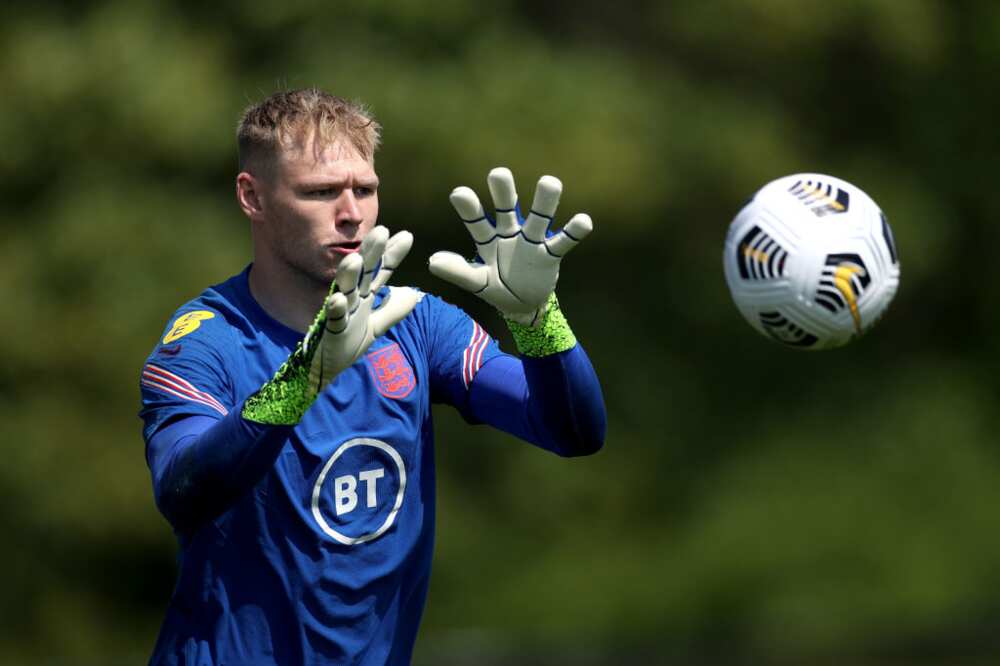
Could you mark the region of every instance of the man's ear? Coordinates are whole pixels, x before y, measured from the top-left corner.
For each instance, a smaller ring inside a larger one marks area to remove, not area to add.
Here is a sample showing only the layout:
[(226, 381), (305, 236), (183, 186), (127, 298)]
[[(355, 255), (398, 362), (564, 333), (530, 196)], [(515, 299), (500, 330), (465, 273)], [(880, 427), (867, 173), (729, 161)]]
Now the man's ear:
[(262, 212), (262, 208), (259, 194), (258, 181), (254, 176), (244, 170), (243, 172), (239, 173), (236, 179), (236, 196), (241, 209), (251, 219), (258, 217)]

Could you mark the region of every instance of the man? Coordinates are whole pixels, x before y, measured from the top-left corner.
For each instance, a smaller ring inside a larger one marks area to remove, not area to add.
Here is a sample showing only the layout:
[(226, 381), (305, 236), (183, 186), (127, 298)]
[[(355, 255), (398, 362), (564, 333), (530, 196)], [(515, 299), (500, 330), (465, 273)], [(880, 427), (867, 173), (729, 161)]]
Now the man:
[(239, 275), (209, 289), (177, 310), (141, 372), (144, 435), (157, 505), (176, 531), (180, 549), (178, 580), (151, 661), (156, 664), (401, 664), (409, 661), (428, 586), (435, 516), (431, 402), (451, 403), (471, 423), (485, 422), (563, 456), (588, 455), (603, 446), (605, 410), (596, 375), (558, 308), (554, 294), (561, 257), (592, 229), (587, 216), (575, 216), (558, 234), (549, 231), (561, 189), (558, 179), (542, 177), (528, 219), (521, 219), (511, 172), (499, 168), (489, 174), (497, 220), (491, 220), (470, 188), (457, 188), (450, 197), (478, 246), (475, 262), (441, 251), (430, 258), (430, 271), (479, 295), (502, 311), (522, 356), (505, 355), (478, 324), (454, 306), (414, 289), (384, 286), (413, 243), (411, 234), (378, 227), (378, 178), (373, 166), (380, 128), (364, 108), (314, 89), (278, 93), (246, 111), (239, 127), (240, 172), (236, 180), (237, 200), (252, 225), (253, 263)]

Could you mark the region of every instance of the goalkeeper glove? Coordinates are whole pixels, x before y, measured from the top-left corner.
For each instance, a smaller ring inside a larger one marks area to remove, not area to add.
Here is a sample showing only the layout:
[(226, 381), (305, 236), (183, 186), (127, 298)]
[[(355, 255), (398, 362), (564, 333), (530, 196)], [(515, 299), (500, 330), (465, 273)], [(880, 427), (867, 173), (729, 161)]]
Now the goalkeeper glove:
[(468, 263), (459, 255), (449, 252), (437, 252), (430, 257), (429, 266), (432, 273), (475, 294), (499, 310), (510, 328), (519, 351), (528, 356), (544, 356), (571, 348), (575, 343), (575, 338), (559, 309), (555, 293), (561, 259), (592, 231), (592, 221), (587, 214), (577, 214), (557, 233), (550, 230), (562, 190), (562, 183), (554, 176), (542, 176), (537, 184), (532, 207), (526, 219), (521, 216), (513, 176), (509, 169), (498, 167), (489, 172), (488, 181), (496, 212), (496, 221), (489, 218), (474, 191), (467, 187), (456, 188), (449, 197), (477, 246), (477, 256)]
[(390, 287), (390, 292), (377, 309), (373, 309), (374, 297), (410, 250), (413, 240), (412, 234), (403, 230), (390, 238), (386, 227), (377, 226), (363, 239), (358, 253), (347, 255), (341, 262), (328, 296), (310, 328), (293, 353), (272, 378), (244, 403), (242, 417), (258, 423), (292, 425), (297, 423), (325, 386), (341, 372), (355, 363), (367, 350), (373, 341), (409, 314), (419, 301), (420, 294), (415, 289)]

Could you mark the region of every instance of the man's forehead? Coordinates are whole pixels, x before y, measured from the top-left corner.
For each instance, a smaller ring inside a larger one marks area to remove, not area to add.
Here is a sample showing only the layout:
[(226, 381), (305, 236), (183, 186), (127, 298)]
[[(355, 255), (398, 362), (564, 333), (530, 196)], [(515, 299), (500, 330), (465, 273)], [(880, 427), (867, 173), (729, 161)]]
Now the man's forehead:
[(313, 134), (306, 139), (290, 142), (279, 151), (279, 160), (288, 171), (293, 172), (349, 169), (356, 172), (361, 171), (374, 175), (374, 166), (372, 160), (366, 159), (350, 141), (339, 136), (329, 141), (324, 141)]

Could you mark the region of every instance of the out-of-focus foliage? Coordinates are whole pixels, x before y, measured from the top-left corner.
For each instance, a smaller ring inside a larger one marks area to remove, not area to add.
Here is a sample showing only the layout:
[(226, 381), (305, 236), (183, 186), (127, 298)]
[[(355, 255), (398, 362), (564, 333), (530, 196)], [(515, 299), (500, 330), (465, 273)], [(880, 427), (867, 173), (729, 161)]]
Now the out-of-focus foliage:
[[(248, 229), (233, 200), (235, 121), (243, 107), (280, 87), (318, 86), (368, 102), (386, 127), (379, 167), (383, 223), (415, 232), (417, 244), (400, 278), (458, 301), (504, 339), (498, 320), (467, 296), (432, 280), (422, 260), (437, 248), (467, 252), (468, 239), (446, 201), (452, 187), (465, 183), (485, 192), (485, 172), (500, 163), (512, 168), (526, 197), (538, 175), (556, 173), (566, 184), (561, 213), (591, 212), (597, 231), (565, 264), (560, 298), (602, 377), (611, 419), (607, 447), (592, 459), (560, 460), (439, 411), (439, 532), (434, 577), (417, 656), (421, 663), (609, 662), (666, 663), (974, 663), (1000, 655), (1000, 465), (996, 419), (998, 343), (994, 269), (1000, 236), (991, 195), (1000, 140), (990, 111), (999, 105), (995, 66), (1000, 60), (1000, 7), (994, 1), (864, 0), (804, 4), (787, 0), (604, 3), (503, 1), (198, 3), (141, 1), (10, 6), (0, 24), (0, 232), (2, 326), (0, 512), (3, 530), (0, 659), (3, 663), (138, 663), (148, 654), (173, 582), (174, 539), (153, 505), (136, 416), (139, 367), (175, 306), (249, 262)], [(834, 173), (866, 189), (890, 216), (901, 253), (904, 279), (896, 302), (873, 333), (842, 351), (797, 355), (759, 338), (741, 321), (726, 292), (719, 259), (726, 225), (745, 197), (773, 177), (806, 170)]]

